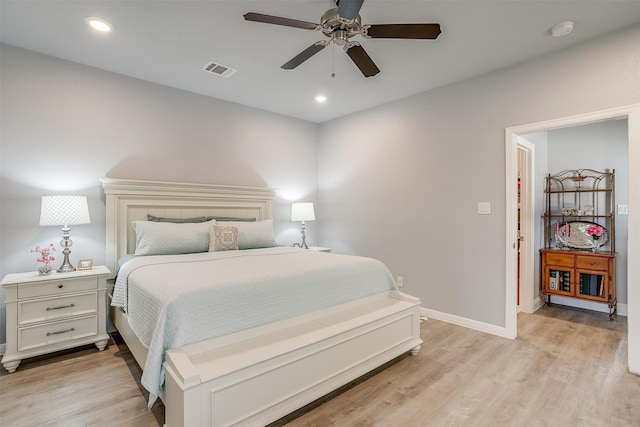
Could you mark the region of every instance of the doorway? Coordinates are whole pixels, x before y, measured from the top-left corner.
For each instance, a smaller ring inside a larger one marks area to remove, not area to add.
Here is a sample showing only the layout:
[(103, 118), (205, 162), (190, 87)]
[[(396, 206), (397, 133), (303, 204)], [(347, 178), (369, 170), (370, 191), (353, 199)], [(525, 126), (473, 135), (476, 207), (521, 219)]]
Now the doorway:
[[(517, 337), (517, 271), (518, 205), (517, 201), (518, 161), (519, 150), (525, 149), (521, 136), (533, 133), (608, 120), (624, 118), (628, 119), (628, 142), (629, 182), (640, 182), (640, 104), (629, 106), (508, 128), (506, 130), (506, 247), (505, 331), (507, 337), (513, 338)], [(629, 370), (640, 375), (640, 266), (629, 262), (627, 276), (628, 290), (627, 294), (628, 306), (628, 347)], [(628, 222), (628, 238), (627, 251), (629, 259), (638, 259), (640, 253), (640, 211), (633, 212), (634, 207), (640, 208), (640, 192), (630, 192), (628, 196), (629, 213)], [(531, 307), (533, 311), (534, 284), (532, 279), (530, 283), (521, 282), (521, 304), (522, 308), (531, 301)], [(522, 179), (534, 184), (533, 168)], [(531, 279), (535, 274), (527, 273), (522, 268), (522, 278), (526, 273)], [(529, 247), (534, 243), (532, 238), (523, 245)], [(533, 215), (533, 205), (526, 212)], [(527, 256), (530, 261), (534, 258), (532, 253)], [(529, 159), (533, 162), (533, 156)]]

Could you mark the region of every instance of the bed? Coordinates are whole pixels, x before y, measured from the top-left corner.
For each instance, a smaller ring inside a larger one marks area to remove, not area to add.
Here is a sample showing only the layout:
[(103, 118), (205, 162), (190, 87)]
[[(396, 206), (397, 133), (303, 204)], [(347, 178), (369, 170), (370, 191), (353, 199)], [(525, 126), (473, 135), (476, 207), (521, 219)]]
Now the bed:
[[(266, 247), (235, 251), (201, 252), (184, 255), (155, 255), (137, 257), (123, 264), (110, 294), (113, 304), (111, 315), (114, 324), (149, 380), (143, 383), (153, 396), (159, 394), (165, 405), (165, 426), (216, 426), (265, 425), (292, 412), (406, 352), (417, 353), (422, 342), (419, 335), (419, 300), (398, 291), (386, 267), (375, 260), (282, 247)], [(240, 231), (261, 227), (272, 219), (273, 190), (260, 188), (104, 178), (102, 182), (106, 198), (106, 264), (113, 273), (118, 269), (118, 260), (140, 247), (140, 227), (147, 227), (150, 216), (176, 219), (216, 217), (219, 225), (233, 224), (223, 220), (254, 219), (255, 225), (235, 224)], [(195, 300), (185, 302), (186, 295), (175, 296), (186, 305), (167, 304), (158, 318), (136, 311), (135, 300), (140, 306), (149, 305), (157, 295), (175, 293), (172, 283), (179, 283)], [(188, 339), (174, 339), (174, 333), (141, 332), (138, 323), (159, 324), (164, 318), (176, 330), (187, 331)], [(264, 271), (268, 267), (272, 271), (250, 286), (241, 280), (231, 286), (237, 271)], [(188, 315), (180, 315), (174, 320), (167, 313), (186, 313), (210, 326), (201, 334), (192, 323), (178, 326)], [(210, 287), (218, 287), (222, 293), (214, 297), (203, 293)], [(225, 310), (227, 317), (208, 319), (211, 313)], [(184, 308), (200, 305), (209, 308), (223, 300), (216, 310)], [(323, 278), (324, 282), (299, 280), (302, 277)], [(265, 286), (268, 282), (281, 290), (282, 295)], [(346, 275), (347, 268), (356, 272), (358, 277)], [(168, 335), (174, 340), (158, 339), (154, 338)], [(222, 276), (221, 271), (230, 271), (232, 275)], [(139, 290), (150, 284), (146, 294)], [(279, 276), (289, 269), (286, 277)]]

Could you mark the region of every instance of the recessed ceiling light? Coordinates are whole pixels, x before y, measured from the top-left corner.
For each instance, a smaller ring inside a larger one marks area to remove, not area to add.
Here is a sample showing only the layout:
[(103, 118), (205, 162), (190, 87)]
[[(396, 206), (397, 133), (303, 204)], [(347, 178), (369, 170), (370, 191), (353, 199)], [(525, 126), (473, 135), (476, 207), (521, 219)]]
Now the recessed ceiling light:
[(565, 36), (569, 34), (573, 31), (575, 23), (572, 21), (567, 21), (554, 25), (551, 29), (551, 33), (553, 37), (561, 37)]
[(94, 29), (101, 32), (111, 32), (114, 28), (112, 24), (104, 19), (96, 17), (87, 17), (85, 20), (86, 23)]
[(328, 98), (326, 96), (322, 95), (319, 95), (315, 97), (316, 102), (321, 103), (322, 103), (326, 102)]

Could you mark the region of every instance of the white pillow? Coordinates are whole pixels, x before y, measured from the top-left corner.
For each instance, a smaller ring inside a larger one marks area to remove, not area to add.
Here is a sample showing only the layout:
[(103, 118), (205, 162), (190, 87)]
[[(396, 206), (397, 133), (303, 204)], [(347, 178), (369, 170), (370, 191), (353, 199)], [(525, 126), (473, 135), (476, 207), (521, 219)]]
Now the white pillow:
[(133, 221), (132, 225), (136, 233), (136, 246), (135, 255), (163, 255), (180, 254), (200, 252), (207, 252), (209, 248), (209, 229), (215, 220), (197, 223), (177, 223), (142, 221)]
[(218, 224), (220, 225), (236, 227), (238, 231), (238, 247), (240, 250), (245, 249), (251, 249), (271, 247), (277, 246), (273, 231), (273, 220), (264, 220), (262, 221), (251, 222), (229, 221), (219, 222)]

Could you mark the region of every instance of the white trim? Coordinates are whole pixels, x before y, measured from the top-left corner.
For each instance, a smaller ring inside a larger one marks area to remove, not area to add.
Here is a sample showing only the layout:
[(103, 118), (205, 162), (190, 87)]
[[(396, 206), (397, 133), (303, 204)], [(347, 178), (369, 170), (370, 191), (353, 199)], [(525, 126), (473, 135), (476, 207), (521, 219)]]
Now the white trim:
[[(640, 375), (640, 264), (636, 262), (628, 262), (627, 269), (627, 302), (629, 306), (628, 315), (628, 362), (630, 371)], [(640, 180), (640, 103), (629, 108), (628, 119), (628, 136), (629, 140), (628, 155), (629, 166), (628, 171), (628, 182), (637, 184)], [(640, 191), (628, 191), (628, 200), (629, 213), (628, 220), (628, 239), (627, 260), (640, 260)]]
[(533, 305), (534, 310), (532, 311), (534, 312), (541, 308), (544, 304), (543, 300), (538, 296), (537, 298), (534, 298)]
[(517, 196), (518, 162), (517, 135), (510, 132), (510, 127), (506, 131), (506, 164), (505, 168), (506, 190), (506, 214), (505, 218), (506, 226), (506, 240), (505, 244), (506, 252), (506, 276), (507, 284), (505, 288), (505, 333), (507, 337), (513, 339), (517, 337), (517, 294), (516, 292), (517, 282)]
[(507, 334), (507, 329), (502, 327), (466, 318), (422, 307), (420, 308), (421, 318), (431, 318), (471, 329), (487, 333), (505, 338), (514, 338)]
[[(586, 300), (571, 298), (567, 298), (562, 296), (553, 295), (551, 298), (551, 303), (556, 304), (595, 311), (605, 313), (609, 313), (609, 309), (607, 304), (599, 303), (594, 302)], [(617, 314), (621, 316), (628, 316), (628, 304), (617, 304)]]
[[(505, 203), (507, 244), (505, 250), (506, 264), (505, 287), (505, 324), (508, 333), (517, 335), (516, 301), (513, 297), (517, 278), (515, 264), (516, 260), (512, 246), (513, 237), (517, 231), (516, 215), (517, 209), (514, 192), (517, 181), (517, 162), (517, 139), (519, 135), (615, 119), (628, 119), (628, 159), (629, 163), (628, 182), (640, 182), (640, 173), (638, 162), (640, 162), (640, 103), (605, 110), (506, 128), (505, 132), (506, 158), (505, 162), (507, 199)], [(640, 285), (640, 263), (629, 262), (627, 267), (628, 355), (629, 371), (640, 375)], [(627, 256), (629, 260), (640, 259), (640, 192), (635, 191), (628, 194), (629, 215), (628, 220), (628, 241)]]
[(534, 271), (535, 237), (535, 219), (534, 212), (535, 200), (534, 196), (536, 192), (534, 175), (535, 167), (535, 145), (521, 138), (518, 138), (518, 146), (524, 153), (525, 159), (520, 172), (521, 178), (521, 189), (520, 198), (521, 202), (520, 211), (520, 228), (523, 239), (520, 243), (520, 304), (521, 310), (527, 313), (533, 313), (535, 310), (534, 280), (535, 276)]

